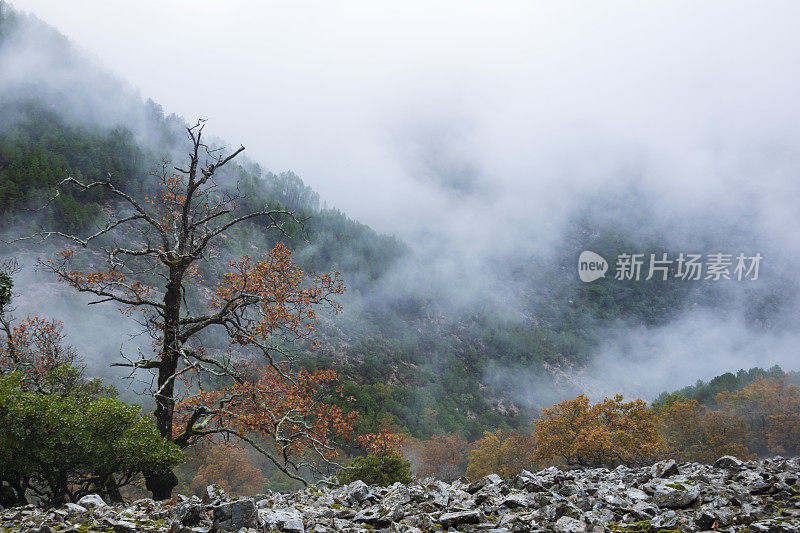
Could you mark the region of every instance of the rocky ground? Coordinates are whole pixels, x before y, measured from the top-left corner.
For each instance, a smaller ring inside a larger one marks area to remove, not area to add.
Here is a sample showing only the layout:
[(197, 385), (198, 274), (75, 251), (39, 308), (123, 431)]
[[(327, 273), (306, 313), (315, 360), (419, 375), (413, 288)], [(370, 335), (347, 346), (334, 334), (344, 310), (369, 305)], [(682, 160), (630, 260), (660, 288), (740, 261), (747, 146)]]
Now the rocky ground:
[(230, 499), (216, 485), (208, 488), (203, 498), (182, 496), (166, 503), (143, 499), (128, 505), (108, 505), (96, 494), (58, 509), (43, 509), (31, 506), (0, 510), (0, 531), (52, 532), (85, 531), (200, 533), (217, 531), (354, 532), (377, 531), (400, 532), (469, 531), (490, 533), (542, 531), (573, 532), (611, 531), (656, 532), (661, 530), (698, 531), (712, 530), (765, 532), (800, 531), (800, 458), (744, 462), (725, 456), (712, 465), (665, 461), (643, 468), (590, 469), (563, 471), (552, 467), (535, 473), (523, 471), (516, 478), (504, 480), (492, 474), (473, 483), (430, 481), (408, 486), (371, 487), (359, 482), (333, 489), (310, 488), (294, 494), (271, 493), (250, 498)]

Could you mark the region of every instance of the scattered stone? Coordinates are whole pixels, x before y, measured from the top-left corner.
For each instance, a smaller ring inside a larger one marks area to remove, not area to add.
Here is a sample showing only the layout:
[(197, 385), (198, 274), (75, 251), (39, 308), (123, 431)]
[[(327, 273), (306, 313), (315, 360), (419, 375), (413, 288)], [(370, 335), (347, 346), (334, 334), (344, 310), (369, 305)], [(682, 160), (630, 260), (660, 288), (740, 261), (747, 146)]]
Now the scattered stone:
[(644, 468), (580, 469), (563, 471), (553, 467), (536, 472), (524, 471), (508, 480), (489, 475), (472, 483), (461, 480), (450, 483), (429, 479), (419, 484), (378, 487), (356, 482), (340, 488), (316, 487), (290, 494), (268, 493), (249, 498), (230, 499), (217, 485), (208, 486), (203, 498), (178, 496), (165, 502), (142, 499), (129, 504), (107, 504), (96, 494), (55, 509), (43, 509), (32, 505), (0, 510), (0, 532), (73, 533), (100, 531), (119, 533), (214, 533), (222, 531), (312, 533), (338, 532), (349, 533), (418, 533), (440, 531), (462, 531), (472, 533), (514, 533), (523, 532), (598, 533), (605, 531), (656, 532), (663, 529), (687, 533), (713, 530), (781, 532), (800, 531), (800, 458), (778, 458), (744, 462), (724, 456), (713, 465), (664, 461)]
[(683, 509), (693, 503), (698, 499), (700, 492), (700, 488), (694, 483), (676, 481), (659, 484), (653, 493), (653, 503), (660, 508), (669, 509)]
[[(294, 533), (304, 533), (305, 530), (301, 514), (296, 509), (270, 510), (261, 509), (258, 512), (261, 523), (266, 531), (282, 531)], [(340, 520), (340, 525), (337, 529), (342, 529), (348, 521)], [(337, 522), (338, 518), (333, 521)]]
[(670, 459), (669, 460), (661, 461), (654, 464), (651, 468), (651, 473), (654, 478), (668, 478), (679, 474), (679, 470), (677, 464), (674, 460)]
[(719, 458), (714, 464), (714, 468), (722, 468), (726, 469), (733, 468), (740, 468), (743, 464), (743, 462), (734, 456), (727, 455)]
[(463, 524), (478, 523), (481, 519), (481, 512), (478, 510), (472, 510), (468, 511), (464, 511), (444, 513), (440, 516), (438, 521), (442, 526), (447, 527)]
[(214, 522), (218, 528), (227, 531), (237, 531), (243, 528), (250, 528), (258, 526), (258, 509), (253, 499), (242, 499), (234, 501), (221, 503), (213, 508), (213, 516)]
[(77, 504), (87, 509), (97, 509), (102, 508), (107, 506), (102, 497), (97, 494), (91, 494), (83, 497), (78, 500)]

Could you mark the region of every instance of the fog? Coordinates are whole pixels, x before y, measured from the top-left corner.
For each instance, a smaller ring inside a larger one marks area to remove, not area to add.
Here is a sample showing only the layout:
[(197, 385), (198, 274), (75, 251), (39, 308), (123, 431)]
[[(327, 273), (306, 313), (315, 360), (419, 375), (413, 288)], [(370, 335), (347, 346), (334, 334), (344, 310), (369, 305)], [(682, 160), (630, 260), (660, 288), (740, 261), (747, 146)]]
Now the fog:
[[(800, 134), (800, 38), (796, 30), (800, 7), (796, 2), (605, 2), (601, 3), (455, 2), (385, 4), (372, 2), (136, 2), (17, 0), (11, 3), (56, 27), (103, 66), (130, 84), (108, 89), (100, 114), (122, 117), (129, 98), (150, 98), (188, 120), (206, 117), (214, 134), (233, 144), (244, 143), (249, 157), (274, 171), (293, 169), (330, 204), (382, 232), (399, 236), (416, 251), (412, 261), (401, 266), (383, 290), (387, 293), (419, 286), (462, 309), (489, 297), (510, 303), (517, 290), (490, 269), (495, 257), (548, 258), (578, 211), (599, 204), (599, 215), (623, 224), (629, 211), (641, 233), (661, 231), (677, 251), (712, 245), (702, 252), (763, 253), (766, 280), (779, 269), (784, 280), (800, 257), (797, 163)], [(591, 367), (569, 379), (598, 396), (615, 390), (646, 397), (736, 368), (777, 364), (798, 368), (797, 339), (790, 327), (753, 332), (739, 313), (716, 316), (699, 310), (668, 324), (646, 330), (621, 327), (598, 349)], [(514, 377), (515, 396), (535, 404), (542, 402), (536, 376)], [(24, 76), (41, 67), (40, 59), (16, 56), (3, 59), (4, 72)], [(68, 75), (49, 63), (41, 81), (47, 85), (60, 85)], [(637, 191), (640, 201), (635, 204), (606, 202), (627, 191)], [(488, 380), (512, 384), (505, 369), (491, 369)], [(797, 305), (786, 308), (787, 324), (795, 324)], [(738, 241), (748, 249), (716, 249)], [(731, 307), (737, 306), (737, 291), (731, 291)]]

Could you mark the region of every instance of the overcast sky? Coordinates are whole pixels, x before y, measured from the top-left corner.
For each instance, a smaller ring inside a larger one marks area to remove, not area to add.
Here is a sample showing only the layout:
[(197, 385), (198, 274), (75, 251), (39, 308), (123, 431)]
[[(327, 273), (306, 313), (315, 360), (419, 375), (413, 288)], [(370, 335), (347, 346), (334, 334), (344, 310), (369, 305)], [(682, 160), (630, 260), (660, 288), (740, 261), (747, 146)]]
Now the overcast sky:
[(653, 192), (690, 200), (709, 193), (723, 199), (732, 187), (746, 189), (764, 178), (763, 189), (778, 188), (777, 198), (798, 192), (785, 177), (755, 176), (764, 147), (792, 147), (800, 137), (800, 38), (797, 31), (800, 2), (336, 2), (188, 1), (12, 0), (12, 4), (52, 24), (149, 97), (189, 120), (198, 117), (210, 118), (209, 130), (234, 144), (245, 143), (248, 155), (273, 171), (292, 169), (322, 194), (323, 199), (383, 231), (398, 232), (398, 217), (415, 208), (470, 210), (478, 203), (492, 202), (511, 211), (550, 211), (580, 190), (609, 190), (619, 169), (637, 167)]
[[(14, 7), (36, 14), (150, 98), (190, 121), (201, 116), (210, 120), (207, 131), (235, 145), (243, 142), (250, 157), (272, 171), (294, 170), (330, 204), (382, 231), (399, 235), (419, 252), (399, 270), (397, 283), (408, 291), (442, 282), (450, 289), (441, 300), (483, 298), (496, 253), (534, 257), (556, 239), (572, 211), (621, 192), (636, 190), (652, 216), (649, 222), (625, 225), (625, 231), (665, 227), (676, 251), (689, 250), (692, 235), (714, 235), (717, 216), (735, 223), (724, 227), (727, 234), (749, 231), (760, 238), (758, 251), (768, 251), (765, 265), (778, 255), (794, 272), (800, 257), (800, 104), (800, 2), (671, 1), (591, 2), (338, 2), (190, 1), (12, 0)], [(648, 372), (648, 387), (655, 392), (742, 366), (781, 364), (796, 369), (798, 335), (750, 335), (743, 319), (692, 314), (654, 331), (633, 331), (603, 348), (587, 375), (616, 387), (623, 368), (636, 377)], [(523, 375), (521, 391), (530, 391), (530, 379)]]

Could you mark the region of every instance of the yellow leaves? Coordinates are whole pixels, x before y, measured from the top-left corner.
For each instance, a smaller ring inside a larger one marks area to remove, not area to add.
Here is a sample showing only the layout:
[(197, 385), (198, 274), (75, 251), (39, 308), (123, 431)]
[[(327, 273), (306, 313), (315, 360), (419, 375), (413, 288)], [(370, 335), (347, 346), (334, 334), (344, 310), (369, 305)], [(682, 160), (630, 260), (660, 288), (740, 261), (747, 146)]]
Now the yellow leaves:
[(607, 398), (590, 407), (588, 397), (581, 395), (576, 398), (558, 404), (548, 409), (542, 409), (542, 415), (535, 423), (536, 450), (533, 456), (538, 461), (548, 461), (562, 456), (568, 463), (590, 466), (614, 466), (618, 464), (639, 464), (656, 456), (663, 448), (663, 440), (657, 429), (657, 416), (641, 399), (626, 403), (620, 394), (611, 399)]
[(531, 457), (534, 447), (534, 439), (530, 436), (515, 432), (505, 432), (498, 430), (494, 432), (485, 431), (483, 438), (478, 441), (477, 447), (469, 452), (469, 460), (466, 473), (467, 478), (473, 480), (494, 473), (503, 477), (508, 477), (518, 474), (521, 469), (530, 467)]
[(722, 455), (734, 455), (743, 459), (751, 458), (751, 454), (743, 443), (747, 438), (747, 431), (744, 420), (723, 410), (715, 411), (710, 410), (695, 400), (680, 397), (676, 399), (668, 406), (664, 408), (660, 416), (660, 428), (665, 438), (670, 455), (678, 459), (686, 461), (712, 462)]
[(740, 418), (747, 423), (752, 445), (755, 450), (762, 453), (772, 453), (793, 454), (800, 453), (800, 387), (786, 383), (786, 375), (781, 377), (768, 379), (762, 376), (753, 383), (738, 391), (719, 393), (716, 398), (717, 403), (729, 414)]

